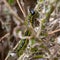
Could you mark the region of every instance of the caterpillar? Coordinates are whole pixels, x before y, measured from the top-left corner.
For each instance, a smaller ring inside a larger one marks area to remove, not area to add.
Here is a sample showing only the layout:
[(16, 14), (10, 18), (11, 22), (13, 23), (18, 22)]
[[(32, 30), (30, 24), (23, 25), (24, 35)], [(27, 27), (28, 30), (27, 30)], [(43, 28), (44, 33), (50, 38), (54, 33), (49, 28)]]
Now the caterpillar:
[[(38, 12), (33, 10), (34, 9), (31, 9), (29, 14), (26, 18), (25, 23), (27, 25), (29, 25), (29, 22), (33, 27), (37, 24), (39, 25), (39, 22), (35, 19), (39, 17), (39, 13)], [(37, 22), (37, 23), (36, 23), (36, 22)]]
[(25, 39), (23, 40), (21, 40), (19, 45), (17, 49), (16, 50), (18, 57), (21, 56), (26, 48), (29, 41), (30, 40)]
[[(29, 40), (27, 39), (22, 39), (24, 40), (20, 40), (20, 44), (18, 46), (16, 50), (18, 57), (22, 55), (26, 48), (29, 42)], [(31, 34), (29, 30), (28, 30), (25, 32), (25, 36), (28, 36), (26, 35), (30, 36), (30, 34)]]

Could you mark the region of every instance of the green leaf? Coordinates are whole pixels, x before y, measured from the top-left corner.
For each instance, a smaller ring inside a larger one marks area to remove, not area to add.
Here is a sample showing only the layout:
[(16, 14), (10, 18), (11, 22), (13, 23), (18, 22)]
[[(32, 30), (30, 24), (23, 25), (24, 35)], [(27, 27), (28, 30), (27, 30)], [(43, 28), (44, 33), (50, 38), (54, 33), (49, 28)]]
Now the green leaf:
[(8, 2), (11, 6), (14, 2), (14, 0), (8, 0)]
[(37, 47), (33, 47), (32, 49), (31, 47), (31, 52), (35, 52), (39, 49)]
[(36, 43), (35, 39), (32, 39), (31, 41), (31, 45), (35, 44)]
[(43, 2), (43, 0), (38, 0), (41, 2)]
[(55, 56), (54, 60), (58, 60), (57, 56), (56, 58)]
[(43, 58), (43, 55), (37, 55), (32, 58), (35, 59)]

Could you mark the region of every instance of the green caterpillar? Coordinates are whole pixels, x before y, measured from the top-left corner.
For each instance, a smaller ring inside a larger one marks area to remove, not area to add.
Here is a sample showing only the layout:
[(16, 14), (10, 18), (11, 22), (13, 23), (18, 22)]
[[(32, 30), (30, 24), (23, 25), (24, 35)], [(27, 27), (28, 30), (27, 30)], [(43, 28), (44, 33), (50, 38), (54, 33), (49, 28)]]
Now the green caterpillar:
[(36, 10), (34, 14), (30, 13), (26, 18), (25, 23), (25, 25), (29, 25), (29, 22), (33, 27), (37, 24), (34, 24), (38, 21), (35, 19), (39, 17), (39, 14)]
[[(18, 46), (16, 50), (18, 57), (21, 55), (22, 55), (26, 48), (29, 42), (29, 40), (27, 39), (22, 39), (24, 40), (20, 40), (20, 44)], [(30, 36), (30, 34), (31, 34), (29, 30), (28, 30), (25, 32), (25, 36)]]
[(19, 45), (17, 49), (16, 50), (18, 57), (23, 54), (23, 53), (26, 48), (29, 41), (30, 40), (24, 39), (26, 40), (21, 40)]

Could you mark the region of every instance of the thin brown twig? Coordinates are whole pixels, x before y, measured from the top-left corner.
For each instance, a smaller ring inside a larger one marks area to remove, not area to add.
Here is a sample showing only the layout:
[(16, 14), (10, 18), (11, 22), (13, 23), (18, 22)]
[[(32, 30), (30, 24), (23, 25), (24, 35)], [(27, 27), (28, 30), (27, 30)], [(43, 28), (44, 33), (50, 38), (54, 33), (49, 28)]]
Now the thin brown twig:
[(13, 10), (7, 2), (8, 1), (4, 0), (3, 1), (5, 4), (9, 9), (11, 13), (12, 14), (14, 14), (12, 15), (16, 17), (19, 22), (20, 20), (20, 23), (23, 23), (23, 21)]
[(60, 31), (60, 29), (58, 29), (51, 32), (48, 32), (49, 36), (51, 34), (53, 34)]
[(0, 41), (1, 41), (11, 33), (9, 33), (5, 34), (1, 39), (0, 37)]
[(24, 17), (26, 17), (26, 16), (25, 12), (24, 12), (22, 7), (20, 3), (19, 4), (19, 0), (16, 0), (19, 7), (22, 12)]
[(20, 42), (20, 40), (15, 46), (13, 49), (13, 51), (16, 49)]
[(5, 60), (9, 60), (8, 59), (10, 55), (10, 54), (9, 52), (5, 59)]

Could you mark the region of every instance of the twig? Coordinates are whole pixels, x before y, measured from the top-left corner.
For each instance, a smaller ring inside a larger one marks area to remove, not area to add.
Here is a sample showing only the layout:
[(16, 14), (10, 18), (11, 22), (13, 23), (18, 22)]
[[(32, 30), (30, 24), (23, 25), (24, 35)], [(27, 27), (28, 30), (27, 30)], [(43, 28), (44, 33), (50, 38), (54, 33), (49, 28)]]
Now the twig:
[(48, 34), (53, 34), (60, 31), (60, 29), (58, 29), (51, 32), (48, 32)]
[(23, 23), (23, 21), (13, 10), (7, 2), (8, 1), (4, 0), (3, 1), (5, 4), (9, 9), (12, 14), (16, 17), (19, 22), (20, 20), (20, 23)]
[(13, 49), (13, 52), (15, 50), (20, 43), (20, 40), (15, 46)]
[(9, 52), (5, 59), (5, 60), (9, 60), (8, 59), (10, 55), (10, 52)]
[(1, 39), (0, 37), (0, 41), (1, 41), (11, 33), (9, 33), (5, 34)]
[(26, 16), (25, 12), (24, 12), (22, 7), (20, 3), (19, 4), (19, 0), (16, 0), (19, 7), (22, 12), (24, 17), (26, 17)]

